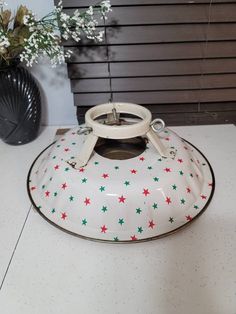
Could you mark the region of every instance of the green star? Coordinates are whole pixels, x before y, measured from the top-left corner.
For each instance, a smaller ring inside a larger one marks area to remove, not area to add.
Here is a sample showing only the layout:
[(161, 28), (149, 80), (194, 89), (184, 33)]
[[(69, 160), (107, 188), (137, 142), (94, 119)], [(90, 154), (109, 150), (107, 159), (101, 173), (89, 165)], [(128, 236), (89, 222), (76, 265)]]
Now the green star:
[(73, 141), (72, 145), (76, 145), (75, 141), (74, 143)]
[(86, 183), (87, 182), (87, 178), (83, 178), (81, 181), (82, 183)]
[(56, 156), (53, 156), (52, 159), (56, 159)]
[(42, 207), (40, 204), (39, 206), (36, 207), (40, 210)]
[(117, 170), (119, 169), (119, 166), (115, 166), (114, 169)]
[(152, 169), (152, 166), (148, 166), (147, 169), (150, 170)]
[(153, 179), (156, 183), (157, 181), (158, 183), (159, 179), (158, 177), (154, 177)]
[(42, 185), (42, 189), (46, 188), (45, 187), (45, 185)]
[(186, 200), (185, 202), (185, 199), (181, 198), (183, 199), (180, 200), (181, 204), (185, 204)]
[(169, 220), (170, 223), (173, 223), (174, 221), (173, 217), (170, 217)]
[(158, 207), (157, 203), (155, 203), (152, 205), (153, 209), (157, 209)]
[(55, 208), (54, 208), (50, 211), (53, 213), (55, 213)]
[(60, 147), (62, 145), (58, 145), (55, 147)]
[(87, 222), (87, 220), (85, 219), (82, 220), (82, 225), (86, 226)]
[(98, 165), (100, 163), (96, 161), (95, 160), (94, 165)]
[(174, 185), (172, 185), (172, 189), (175, 190), (177, 189), (177, 187), (174, 183)]
[(98, 189), (102, 192), (105, 191), (105, 186), (102, 186)]
[(178, 172), (180, 173), (178, 174), (183, 175), (184, 174), (182, 170)]
[(143, 211), (139, 208), (136, 208), (136, 213), (139, 214)]
[(139, 233), (142, 233), (143, 232), (143, 228), (141, 227), (139, 227), (137, 228)]
[(70, 170), (70, 168), (68, 167), (63, 170), (66, 171), (66, 172)]
[(103, 206), (101, 209), (104, 213), (108, 210), (107, 206)]
[(194, 205), (194, 209), (198, 209), (200, 208), (196, 205)]
[(165, 129), (164, 133), (168, 134), (168, 131), (166, 130)]
[(130, 182), (129, 181), (125, 181), (124, 183), (126, 186), (130, 185)]
[(72, 155), (70, 159), (75, 159), (74, 155), (73, 157)]
[(119, 219), (118, 223), (122, 226), (124, 223), (124, 219), (122, 218), (120, 219)]
[(193, 175), (194, 174), (190, 173), (190, 176), (193, 177)]
[(53, 177), (49, 177), (51, 178), (48, 180), (52, 181)]
[(54, 192), (53, 195), (55, 197), (59, 194), (56, 192)]
[(160, 158), (157, 160), (161, 162), (162, 160), (162, 158)]
[(120, 241), (119, 240), (118, 237), (114, 237), (113, 241), (114, 240), (116, 242)]
[(73, 201), (74, 199), (73, 195), (72, 197), (71, 195), (69, 198), (70, 201)]

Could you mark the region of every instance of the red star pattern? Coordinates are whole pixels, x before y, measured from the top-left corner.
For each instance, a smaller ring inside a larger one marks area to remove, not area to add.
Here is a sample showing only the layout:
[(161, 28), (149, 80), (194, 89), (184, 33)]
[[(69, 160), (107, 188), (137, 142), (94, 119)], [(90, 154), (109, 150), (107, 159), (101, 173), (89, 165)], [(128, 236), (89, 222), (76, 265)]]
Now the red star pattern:
[(187, 221), (191, 221), (193, 219), (192, 216), (188, 215), (186, 216), (185, 216)]
[(84, 201), (84, 202), (86, 206), (91, 204), (90, 198), (88, 198), (86, 197)]
[(143, 191), (142, 195), (143, 194), (146, 196), (150, 194), (149, 190), (144, 188)]
[(102, 177), (105, 179), (109, 177), (109, 174), (105, 173), (103, 173)]
[(101, 227), (101, 233), (107, 233), (105, 232), (109, 229), (104, 225), (102, 226)]
[(67, 187), (68, 187), (66, 183), (63, 183), (61, 187), (61, 188), (65, 190)]
[[(180, 158), (176, 157), (176, 164), (170, 169), (171, 165), (167, 163), (161, 166), (161, 170), (163, 174), (167, 177), (172, 174), (167, 175), (175, 170), (179, 163), (186, 163), (185, 157), (180, 155)], [(146, 170), (145, 166), (147, 159), (146, 154), (137, 157), (138, 162), (140, 162), (139, 165), (133, 164), (133, 167), (137, 167), (136, 169), (131, 168), (132, 164), (127, 170), (127, 174), (142, 174), (139, 171), (143, 165)], [(31, 192), (40, 188), (41, 194), (49, 199), (54, 196), (53, 195), (58, 193), (53, 193), (54, 191), (51, 186), (43, 186), (45, 190), (41, 190), (41, 187), (31, 185), (30, 188)], [(151, 197), (152, 199), (153, 191), (151, 185), (149, 186), (147, 182), (147, 186), (145, 183), (145, 188), (141, 188), (139, 191), (139, 196), (143, 195), (143, 202), (145, 199), (145, 203)], [(103, 179), (109, 179), (105, 182), (108, 184), (112, 176), (111, 172), (104, 166), (104, 168), (101, 167), (97, 175), (104, 183)], [(159, 228), (159, 220), (157, 220), (153, 217), (151, 217), (145, 221), (146, 227), (150, 232), (152, 228), (154, 230)], [(209, 188), (207, 193), (204, 189), (200, 196), (203, 201), (202, 203), (209, 198), (210, 193), (211, 189), (214, 185), (214, 182), (211, 182), (211, 177), (208, 177), (208, 180), (206, 184)], [(125, 192), (125, 195), (118, 194), (116, 197), (118, 202), (121, 203), (120, 208), (124, 208), (129, 202), (129, 198), (124, 190), (119, 193)], [(83, 210), (88, 211), (91, 207), (92, 209), (95, 202), (94, 198), (92, 196), (92, 200), (88, 197), (83, 197), (81, 203), (85, 203)], [(105, 225), (98, 224), (97, 228), (98, 233), (104, 234), (108, 234), (109, 236), (110, 228), (110, 224), (107, 225), (107, 221), (101, 221)], [(71, 151), (70, 144), (64, 138), (60, 140), (65, 142), (57, 147), (61, 146), (62, 152), (67, 152)], [(59, 173), (64, 168), (60, 161), (57, 160), (53, 162), (60, 162), (60, 164), (53, 163), (50, 171), (58, 170)], [(181, 195), (187, 200), (192, 197), (190, 193), (192, 192), (190, 187), (185, 185), (185, 194)], [(64, 220), (64, 221), (68, 219), (69, 212), (63, 212), (59, 210), (58, 218)], [(182, 216), (186, 223), (194, 219), (194, 215), (187, 214), (183, 212)], [(60, 184), (59, 187), (60, 188), (67, 191), (63, 192), (61, 189), (61, 193), (66, 193), (71, 188), (66, 182)], [(164, 196), (162, 204), (167, 203), (168, 205), (172, 204), (172, 198), (168, 196)], [(139, 233), (137, 233), (137, 237), (135, 234), (129, 234), (128, 240), (137, 241), (139, 237)], [(200, 173), (193, 172), (193, 175), (190, 175), (197, 181), (200, 177)], [(86, 172), (89, 170), (85, 167), (80, 167), (79, 172), (83, 173), (84, 171)], [(186, 150), (192, 151), (190, 147), (189, 148), (185, 142), (183, 142), (184, 148)], [(173, 139), (166, 134), (167, 137), (162, 138), (167, 141), (171, 141)], [(190, 161), (195, 162), (202, 164), (203, 160), (196, 160), (195, 158)], [(43, 174), (44, 171), (46, 173), (47, 169), (41, 169), (39, 173)], [(143, 226), (139, 228), (143, 231), (145, 231)], [(105, 171), (109, 171), (109, 173), (102, 173)], [(76, 132), (72, 132), (73, 135), (77, 134)], [(92, 206), (85, 207), (85, 205), (90, 205)], [(152, 169), (152, 167), (148, 167), (148, 169)], [(198, 208), (197, 204), (194, 208)], [(154, 218), (153, 220), (149, 220), (150, 218)], [(55, 156), (52, 158), (54, 159), (57, 157)], [(132, 179), (128, 177), (127, 180)], [(175, 201), (173, 198), (173, 205)], [(104, 237), (109, 237), (106, 235), (104, 235)], [(118, 169), (120, 167), (114, 167)], [(50, 156), (48, 154), (48, 159)], [(51, 176), (50, 180), (53, 178)], [(46, 190), (48, 188), (50, 191)], [(143, 233), (143, 237), (144, 235), (146, 233)], [(33, 181), (30, 182), (33, 184)], [(183, 165), (179, 165), (180, 167)], [(121, 204), (124, 203), (124, 205)], [(66, 209), (68, 208), (63, 208)], [(86, 218), (86, 213), (85, 216)], [(137, 231), (140, 232), (142, 231)]]
[(148, 227), (152, 229), (154, 228), (155, 224), (152, 219), (150, 222), (149, 220), (149, 224)]
[(67, 215), (64, 211), (61, 215), (61, 219), (65, 220), (67, 217)]
[(165, 202), (169, 205), (171, 202), (171, 198), (170, 197), (166, 197), (166, 198)]
[(123, 196), (119, 197), (119, 203), (125, 203), (126, 198), (122, 195)]

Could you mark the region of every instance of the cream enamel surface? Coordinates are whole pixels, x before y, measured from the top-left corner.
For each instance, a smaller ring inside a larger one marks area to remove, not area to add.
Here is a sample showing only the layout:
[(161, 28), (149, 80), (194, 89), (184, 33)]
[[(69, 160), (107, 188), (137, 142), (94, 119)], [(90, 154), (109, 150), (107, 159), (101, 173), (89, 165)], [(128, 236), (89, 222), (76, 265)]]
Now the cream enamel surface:
[(169, 237), (150, 242), (131, 245), (115, 245), (96, 243), (76, 238), (60, 231), (46, 223), (32, 208), (26, 221), (30, 205), (26, 192), (25, 181), (29, 166), (41, 149), (52, 141), (56, 128), (46, 128), (35, 142), (21, 147), (10, 147), (0, 142), (0, 169), (1, 173), (0, 206), (0, 271), (1, 281), (4, 279), (0, 293), (0, 314), (63, 314), (72, 313), (95, 314), (143, 313), (148, 314), (181, 314), (185, 313), (198, 314), (235, 314), (236, 304), (236, 253), (236, 231), (235, 227), (236, 215), (235, 205), (236, 201), (235, 185), (236, 169), (235, 163), (236, 157), (236, 128), (232, 125), (220, 125), (216, 126), (199, 126), (171, 128), (181, 136), (195, 145), (207, 156), (214, 170), (216, 178), (216, 189), (214, 197), (206, 212), (188, 228)]

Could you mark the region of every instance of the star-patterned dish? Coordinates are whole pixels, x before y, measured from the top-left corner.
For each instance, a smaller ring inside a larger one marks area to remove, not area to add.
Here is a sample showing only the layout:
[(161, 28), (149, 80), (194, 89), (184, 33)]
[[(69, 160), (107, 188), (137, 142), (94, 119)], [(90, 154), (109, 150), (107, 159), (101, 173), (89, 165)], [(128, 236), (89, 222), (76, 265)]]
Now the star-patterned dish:
[[(78, 236), (95, 240), (119, 242), (134, 242), (150, 240), (167, 235), (176, 231), (188, 224), (201, 214), (209, 203), (214, 191), (214, 176), (209, 163), (199, 150), (167, 128), (160, 126), (161, 120), (151, 122), (151, 115), (148, 110), (140, 106), (132, 104), (117, 103), (96, 106), (86, 113), (86, 125), (72, 129), (47, 148), (37, 157), (30, 170), (28, 177), (28, 190), (32, 202), (40, 214), (50, 222), (63, 230)], [(125, 138), (133, 139), (134, 144), (137, 139), (146, 145), (132, 155), (132, 151), (123, 160), (119, 151), (119, 139), (123, 144)], [(106, 139), (113, 139), (114, 146), (110, 153), (102, 154), (101, 147), (110, 142)], [(119, 114), (128, 113), (139, 117), (140, 121), (131, 118), (122, 120), (128, 123), (120, 124)], [(105, 112), (108, 113), (108, 120), (95, 120)], [(105, 142), (99, 146), (100, 137), (106, 137)], [(119, 123), (111, 123), (113, 118)], [(117, 151), (120, 159), (115, 159)]]

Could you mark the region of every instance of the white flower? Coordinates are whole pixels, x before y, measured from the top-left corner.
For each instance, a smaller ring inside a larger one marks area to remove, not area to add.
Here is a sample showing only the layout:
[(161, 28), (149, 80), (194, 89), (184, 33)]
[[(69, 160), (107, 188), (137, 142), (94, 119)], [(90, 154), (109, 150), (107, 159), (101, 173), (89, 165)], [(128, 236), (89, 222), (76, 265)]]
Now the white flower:
[(100, 43), (103, 39), (104, 31), (100, 31), (96, 38)]
[[(51, 61), (53, 67), (65, 61), (65, 58), (70, 58), (73, 52), (70, 50), (65, 51), (61, 45), (61, 38), (67, 40), (71, 38), (77, 42), (81, 40), (82, 32), (89, 39), (101, 42), (103, 39), (104, 31), (99, 31), (96, 29), (98, 22), (94, 15), (95, 10), (99, 12), (102, 17), (106, 19), (106, 15), (111, 9), (110, 0), (103, 0), (100, 4), (100, 8), (98, 9), (91, 6), (85, 11), (81, 13), (77, 10), (70, 16), (63, 12), (63, 8), (62, 1), (60, 1), (54, 11), (50, 13), (40, 20), (36, 19), (32, 12), (25, 16), (23, 21), (29, 28), (30, 36), (24, 39), (24, 49), (20, 55), (20, 60), (25, 61), (27, 66), (31, 66), (36, 62), (40, 55), (48, 56)], [(0, 36), (0, 44), (4, 43), (6, 48), (6, 39)], [(59, 28), (60, 33), (58, 31)]]
[(4, 53), (6, 50), (6, 48), (10, 46), (10, 43), (4, 32), (1, 29), (0, 32), (0, 53)]
[(108, 0), (103, 0), (100, 4), (100, 6), (102, 10), (102, 14), (105, 14), (111, 11), (112, 11), (110, 1)]
[(28, 21), (30, 20), (30, 16), (28, 15), (24, 15), (23, 19), (23, 23), (26, 25), (28, 25)]
[(3, 6), (7, 6), (8, 5), (5, 1), (1, 0), (0, 1), (0, 7)]
[(88, 10), (86, 12), (87, 14), (92, 16), (93, 14), (93, 8), (91, 5)]

